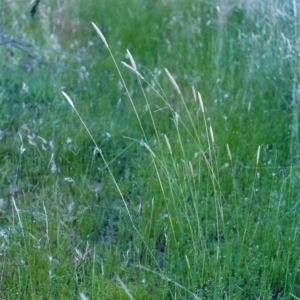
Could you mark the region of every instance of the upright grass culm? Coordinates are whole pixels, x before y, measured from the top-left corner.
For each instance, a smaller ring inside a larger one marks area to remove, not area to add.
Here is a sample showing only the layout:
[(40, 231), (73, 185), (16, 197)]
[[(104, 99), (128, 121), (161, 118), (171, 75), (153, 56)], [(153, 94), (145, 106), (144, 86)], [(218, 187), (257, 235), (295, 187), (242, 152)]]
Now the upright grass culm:
[[(110, 168), (106, 160), (93, 137), (84, 121), (83, 120), (75, 107), (73, 102), (70, 98), (66, 93), (62, 91), (63, 96), (64, 96), (71, 106), (76, 113), (81, 122), (92, 140), (95, 146), (96, 151), (100, 154), (102, 159), (104, 162), (107, 169), (108, 170), (111, 177), (115, 186), (116, 187), (125, 207), (132, 224), (133, 227), (143, 241), (143, 238), (136, 226), (135, 227), (134, 221), (131, 214), (129, 209), (122, 192)], [(148, 147), (145, 143), (144, 146)], [(152, 151), (149, 147), (150, 152)]]
[[(34, 19), (30, 17), (31, 4), (21, 1), (1, 1), (0, 57), (1, 72), (0, 79), (0, 298), (7, 299), (159, 299), (299, 299), (299, 263), (299, 110), (299, 5), (296, 0), (276, 1), (271, 0), (153, 1), (122, 0), (108, 1), (41, 1)], [(71, 108), (62, 100), (60, 89), (75, 114), (66, 112)]]
[[(174, 128), (177, 134), (177, 142), (179, 146), (175, 153), (167, 135), (163, 134), (169, 157), (165, 155), (160, 139), (160, 135), (152, 109), (142, 85), (140, 85), (148, 107), (150, 118), (155, 130), (160, 152), (155, 151), (150, 145), (149, 140), (140, 118), (138, 109), (131, 96), (113, 55), (105, 38), (98, 28), (93, 24), (98, 34), (101, 38), (109, 52), (116, 67), (139, 123), (145, 142), (140, 142), (149, 152), (156, 176), (159, 180), (162, 193), (166, 206), (172, 234), (170, 237), (165, 230), (165, 241), (158, 247), (163, 247), (169, 253), (175, 255), (175, 259), (171, 265), (160, 267), (160, 277), (168, 282), (174, 282), (174, 286), (184, 291), (189, 291), (181, 285), (163, 275), (168, 269), (172, 270), (175, 265), (182, 259), (181, 248), (182, 239), (189, 237), (194, 254), (193, 256), (184, 254), (187, 267), (179, 267), (179, 274), (189, 273), (189, 278), (193, 283), (195, 279), (191, 267), (190, 258), (195, 262), (200, 259), (195, 255), (200, 244), (203, 253), (202, 268), (207, 270), (201, 275), (205, 277), (215, 268), (229, 272), (228, 266), (222, 262), (221, 258), (230, 255), (234, 248), (226, 245), (226, 240), (230, 237), (225, 225), (225, 219), (229, 217), (224, 215), (224, 197), (220, 180), (219, 168), (216, 153), (216, 145), (214, 133), (211, 124), (207, 124), (202, 97), (198, 92), (199, 107), (203, 115), (203, 122), (205, 130), (204, 141), (198, 131), (199, 125), (188, 107), (180, 89), (174, 78), (166, 68), (166, 73), (178, 95), (185, 110), (178, 114), (166, 96), (161, 94), (150, 84), (151, 88), (167, 105), (174, 117)], [(194, 180), (193, 164), (191, 163), (190, 150), (186, 148), (185, 135), (186, 131), (192, 139), (191, 149), (200, 151), (198, 170), (202, 170), (202, 158), (211, 179), (207, 181), (197, 174), (199, 187), (206, 185), (211, 191), (214, 204), (209, 203), (209, 198), (205, 198), (206, 205), (204, 209), (206, 221), (203, 226), (199, 217), (200, 212), (198, 207), (201, 203), (197, 191), (191, 189), (198, 188)], [(246, 220), (242, 243), (247, 245), (247, 239), (251, 236), (252, 243), (256, 235), (257, 225), (252, 233), (251, 224), (251, 202), (249, 202), (246, 211)], [(151, 247), (134, 225), (134, 221), (125, 200), (112, 172), (108, 170), (121, 196), (133, 226), (150, 253), (151, 258), (155, 258), (155, 253), (150, 251)], [(144, 81), (148, 84), (144, 77), (137, 69), (136, 64), (130, 52), (127, 51), (132, 67), (123, 62), (124, 66), (137, 75), (139, 81)], [(216, 239), (213, 258), (216, 265), (210, 265), (206, 258), (211, 257), (210, 250), (212, 237)], [(258, 165), (260, 158), (260, 145), (256, 155), (256, 163), (255, 180), (258, 173)], [(186, 191), (191, 193), (192, 206), (190, 206), (185, 198)], [(184, 237), (183, 233), (187, 233), (181, 217), (187, 220), (189, 235)], [(232, 162), (232, 155), (227, 143), (226, 148), (231, 164)], [(215, 218), (211, 216), (209, 207), (215, 207)], [(123, 282), (124, 289), (128, 297), (133, 297)], [(187, 114), (190, 125), (182, 117), (183, 112)], [(253, 181), (252, 194), (255, 190), (256, 180)], [(217, 285), (220, 279), (219, 275), (214, 280)], [(223, 290), (223, 284), (221, 280), (219, 289)], [(191, 207), (195, 209), (196, 214), (192, 214)], [(97, 145), (87, 129), (97, 149)], [(171, 170), (168, 165), (171, 157)], [(210, 236), (215, 231), (216, 237)], [(218, 287), (213, 288), (217, 294)], [(194, 97), (196, 92), (192, 89)], [(207, 221), (212, 221), (211, 226)], [(144, 270), (150, 269), (143, 266)], [(156, 261), (157, 266), (161, 265)], [(236, 214), (240, 213), (236, 209)], [(254, 193), (250, 198), (253, 199)], [(204, 149), (207, 144), (207, 150)], [(179, 124), (183, 125), (182, 129)]]
[[(178, 242), (180, 239), (180, 233), (185, 231), (181, 226), (180, 215), (183, 213), (188, 221), (190, 234), (191, 234), (193, 248), (196, 253), (197, 249), (198, 239), (199, 237), (205, 250), (206, 237), (202, 236), (203, 232), (199, 220), (197, 222), (200, 230), (201, 236), (194, 236), (194, 226), (190, 219), (189, 213), (190, 208), (182, 200), (178, 199), (178, 192), (183, 198), (186, 191), (190, 187), (180, 183), (174, 186), (174, 178), (167, 165), (168, 158), (165, 158), (163, 153), (161, 159), (157, 160), (156, 156), (148, 144), (142, 143), (149, 151), (151, 155), (157, 177), (159, 178), (161, 189), (165, 198), (168, 216), (172, 230), (172, 235), (175, 243), (174, 245), (177, 253), (179, 254)], [(220, 231), (218, 217), (219, 213), (223, 215), (219, 197), (217, 194), (216, 186), (218, 185), (217, 178), (214, 174), (213, 153), (211, 143), (214, 144), (214, 137), (212, 127), (206, 125), (206, 134), (209, 152), (209, 159), (206, 158), (206, 154), (200, 147), (200, 152), (205, 159), (207, 166), (211, 171), (211, 177), (214, 188), (215, 200), (217, 232), (217, 239), (219, 244), (220, 238)], [(187, 124), (183, 123), (185, 129), (187, 129), (191, 136), (199, 147), (201, 138), (197, 134), (196, 126), (183, 98), (179, 87), (169, 71), (166, 68), (165, 70), (172, 84), (179, 95), (189, 117), (195, 136), (195, 138), (188, 128)], [(137, 110), (131, 97), (113, 56), (110, 50), (105, 38), (98, 28), (93, 24), (98, 34), (101, 38), (108, 49), (124, 85), (132, 105), (139, 121), (140, 127), (147, 142), (147, 137), (140, 121)], [(178, 126), (178, 121), (175, 117), (174, 122), (182, 155), (186, 161), (188, 159), (184, 144), (181, 137), (182, 135), (181, 130)], [(93, 141), (97, 149), (99, 149), (96, 143), (76, 109), (71, 99), (63, 92), (63, 94), (77, 114)], [(164, 193), (165, 188), (162, 183), (162, 170), (167, 178), (168, 185), (168, 189), (170, 189), (172, 202), (169, 203), (168, 196)], [(126, 67), (133, 71), (142, 80), (145, 78), (136, 70), (136, 65), (130, 53), (129, 55), (132, 67), (128, 66), (127, 64), (123, 63)], [(129, 210), (112, 172), (109, 170), (111, 176), (122, 198), (133, 225), (135, 227)], [(178, 162), (172, 158), (175, 172), (177, 178), (181, 178)], [(205, 125), (206, 121), (203, 105), (200, 93), (198, 93), (200, 107), (203, 114)], [(172, 150), (168, 137), (164, 135), (168, 151), (172, 157)], [(150, 114), (152, 122), (156, 132), (158, 131), (150, 107)], [(168, 105), (173, 113), (173, 108), (163, 96), (160, 96)], [(178, 202), (183, 209), (183, 212), (178, 211), (176, 208)], [(197, 199), (193, 198), (193, 207), (197, 208)], [(218, 244), (216, 260), (219, 260), (219, 246)], [(174, 224), (179, 222), (179, 234)], [(190, 162), (185, 169), (190, 170)], [(105, 158), (101, 155), (107, 167), (108, 168)], [(190, 259), (185, 255), (187, 263)], [(143, 92), (149, 106), (145, 92)], [(139, 235), (141, 236), (140, 232), (135, 228)], [(189, 172), (187, 172), (188, 178), (190, 177)], [(177, 287), (181, 287), (181, 285), (176, 284)], [(163, 274), (161, 278), (165, 278)], [(160, 92), (156, 91), (157, 95)], [(167, 245), (162, 246), (167, 248)], [(194, 275), (190, 274), (191, 278)], [(191, 182), (192, 179), (187, 180)], [(140, 85), (143, 91), (142, 85)], [(146, 245), (148, 249), (150, 247)], [(162, 151), (161, 145), (160, 150)], [(177, 115), (175, 111), (175, 116)], [(157, 133), (157, 138), (159, 138)]]
[[(135, 226), (129, 210), (127, 206), (126, 202), (120, 189), (107, 163), (90, 132), (87, 127), (84, 121), (83, 121), (75, 107), (73, 102), (65, 92), (62, 92), (64, 96), (67, 100), (78, 116), (92, 140), (97, 150), (100, 154), (105, 163), (106, 166), (109, 171), (114, 183), (117, 188), (125, 206), (133, 226), (143, 241), (143, 239), (140, 233)], [(126, 87), (126, 85), (118, 68), (114, 59), (113, 55), (110, 50), (105, 38), (99, 29), (93, 24), (98, 34), (104, 43), (106, 47), (109, 51), (124, 85), (130, 100), (133, 106), (137, 116), (139, 120), (139, 118), (133, 102), (129, 93)], [(168, 219), (169, 218), (175, 242), (177, 237), (173, 223), (173, 216), (175, 219), (179, 217), (178, 216), (171, 214), (171, 208), (167, 205), (169, 213)], [(171, 81), (178, 94), (181, 95), (180, 89), (171, 75), (165, 68), (167, 74)], [(180, 133), (176, 119), (175, 118), (176, 129), (177, 127), (178, 136), (183, 154), (185, 154), (183, 144), (180, 138)], [(172, 188), (173, 181), (172, 177), (169, 177), (169, 171), (164, 167), (170, 186)], [(135, 64), (131, 55), (130, 56), (131, 62), (133, 66), (132, 70), (136, 73), (137, 72)], [(144, 143), (144, 145), (149, 151), (152, 155), (151, 156), (155, 159), (155, 155), (147, 144)], [(160, 178), (160, 172), (157, 166), (155, 161), (154, 164), (158, 178)], [(176, 195), (172, 193), (172, 198), (174, 202), (174, 206), (176, 206)], [(167, 143), (168, 149), (172, 155), (170, 144), (165, 136)], [(147, 140), (145, 133), (143, 129), (140, 121), (139, 121), (142, 130), (146, 140)], [(190, 224), (190, 228), (191, 234), (193, 230)], [(212, 129), (210, 129), (211, 138), (212, 136)], [(187, 208), (185, 208), (186, 213), (188, 213)], [(193, 121), (192, 124), (195, 130)], [(166, 204), (168, 201), (166, 197)], [(183, 103), (184, 103), (183, 97), (182, 99)], [(162, 187), (162, 193), (164, 190)], [(182, 195), (183, 191), (182, 189), (181, 193)], [(152, 121), (154, 122), (153, 116)], [(140, 75), (139, 77), (143, 79)], [(152, 124), (155, 126), (155, 123)], [(164, 163), (164, 160), (161, 161)], [(191, 115), (190, 118), (192, 120)], [(193, 244), (195, 245), (195, 241)]]

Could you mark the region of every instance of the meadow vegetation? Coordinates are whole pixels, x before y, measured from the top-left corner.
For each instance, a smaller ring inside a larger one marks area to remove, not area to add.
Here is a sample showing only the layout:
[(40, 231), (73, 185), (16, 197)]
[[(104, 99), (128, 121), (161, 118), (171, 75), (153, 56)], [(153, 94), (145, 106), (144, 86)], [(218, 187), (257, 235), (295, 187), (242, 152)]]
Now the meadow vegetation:
[(24, 0), (11, 1), (1, 0), (0, 57), (0, 160), (0, 299), (9, 299), (300, 299), (299, 188), (299, 66), (300, 41), (299, 28), (300, 4), (295, 0), (205, 0), (197, 1), (187, 0), (41, 1), (34, 17), (30, 16), (31, 4)]

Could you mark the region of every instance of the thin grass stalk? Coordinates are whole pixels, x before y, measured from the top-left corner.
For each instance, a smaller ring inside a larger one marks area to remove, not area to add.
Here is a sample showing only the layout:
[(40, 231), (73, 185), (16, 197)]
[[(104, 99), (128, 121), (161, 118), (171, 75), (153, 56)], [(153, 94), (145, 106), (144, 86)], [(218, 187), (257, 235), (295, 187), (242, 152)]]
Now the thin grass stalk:
[(203, 300), (200, 297), (186, 288), (179, 283), (172, 279), (166, 276), (161, 273), (154, 271), (146, 267), (141, 265), (137, 265), (136, 267), (149, 272), (155, 274), (165, 281), (171, 283), (175, 286), (185, 291), (193, 297), (193, 299), (198, 300)]
[[(194, 122), (183, 98), (180, 90), (176, 82), (170, 73), (166, 68), (165, 70), (172, 84), (180, 96), (183, 104), (191, 122), (194, 131), (196, 136), (198, 139), (198, 144), (200, 144), (200, 141)], [(187, 159), (185, 155), (185, 152), (179, 128), (177, 122), (175, 122), (176, 129), (181, 151), (184, 157), (185, 162)], [(196, 247), (196, 241), (194, 240), (194, 236), (192, 226), (190, 221), (189, 218), (187, 218), (193, 242), (194, 247)], [(170, 176), (167, 172), (167, 176), (169, 181), (170, 190), (172, 194), (172, 199), (174, 199), (174, 203), (176, 203), (173, 191), (173, 186), (174, 186), (172, 182), (170, 182)], [(185, 210), (185, 214), (188, 216), (188, 210), (187, 205), (185, 201), (183, 201), (183, 205)], [(179, 186), (184, 200), (183, 192), (184, 194), (184, 190), (180, 184)], [(175, 164), (174, 168), (177, 174), (178, 179), (180, 177)], [(203, 110), (203, 105), (202, 108)], [(195, 249), (196, 252), (196, 248)]]
[[(133, 108), (138, 121), (144, 137), (146, 142), (145, 145), (146, 146), (150, 145), (149, 144), (147, 140), (147, 136), (146, 135), (139, 116), (135, 106), (132, 98), (127, 88), (127, 86), (124, 80), (119, 68), (111, 51), (102, 33), (100, 35), (100, 36), (108, 50), (116, 68), (122, 82)], [(154, 164), (156, 171), (156, 175), (157, 173), (159, 181), (163, 194), (164, 192), (163, 185), (157, 168), (156, 164)], [(93, 23), (92, 23), (94, 27), (98, 33), (101, 32), (98, 27)], [(138, 233), (141, 238), (142, 238), (144, 243), (145, 243), (146, 247), (148, 247), (145, 242), (140, 233)], [(133, 70), (132, 71), (137, 74), (137, 70), (133, 68)], [(154, 259), (153, 254), (151, 254), (151, 255)], [(152, 148), (148, 147), (148, 150)], [(154, 156), (152, 155), (151, 157), (153, 158)], [(156, 261), (157, 265), (159, 264)]]
[[(160, 88), (160, 89), (162, 92), (162, 94), (149, 83), (144, 77), (142, 78), (139, 76), (138, 78), (145, 82), (148, 87), (164, 102), (174, 116), (177, 114), (176, 112), (167, 100), (166, 101), (167, 97), (164, 93), (162, 89), (157, 81), (154, 76), (154, 79), (156, 83), (157, 83)], [(193, 141), (197, 142), (197, 139), (195, 139), (195, 135), (190, 131), (186, 125), (181, 119), (182, 118), (178, 117), (178, 122), (183, 126), (189, 135), (189, 136)], [(132, 70), (130, 67), (130, 70), (137, 74), (135, 70)], [(156, 125), (154, 128), (156, 129)], [(202, 153), (204, 153), (202, 149)], [(142, 90), (144, 90), (143, 88)], [(146, 100), (146, 97), (145, 98)], [(156, 132), (157, 134), (157, 131)], [(158, 140), (159, 142), (159, 139)]]
[(94, 294), (95, 289), (95, 285), (97, 278), (95, 267), (96, 265), (96, 249), (95, 245), (93, 249), (93, 253), (92, 270), (92, 275), (91, 282), (92, 280), (91, 287), (91, 298), (94, 299), (95, 299)]
[(158, 266), (158, 263), (150, 250), (141, 234), (137, 228), (134, 222), (131, 214), (125, 199), (117, 182), (105, 158), (101, 150), (94, 139), (87, 126), (83, 120), (75, 107), (73, 102), (70, 98), (66, 93), (62, 91), (63, 96), (64, 96), (71, 106), (77, 115), (95, 146), (95, 150), (98, 152), (106, 167), (121, 198), (128, 215), (130, 219), (130, 221), (134, 229), (137, 233), (141, 240), (145, 245), (148, 249), (152, 257)]
[[(208, 144), (209, 157), (207, 160), (205, 153), (204, 154), (204, 158), (207, 163), (207, 167), (211, 172), (211, 181), (213, 186), (215, 205), (216, 222), (217, 228), (217, 232), (218, 238), (220, 234), (219, 216), (219, 212), (220, 212), (222, 220), (223, 223), (224, 221), (222, 207), (220, 201), (219, 202), (218, 197), (217, 186), (219, 181), (218, 180), (213, 167), (213, 153), (212, 146), (210, 142), (210, 137), (211, 131), (209, 134), (208, 126), (206, 121), (206, 117), (202, 99), (201, 95), (198, 91), (198, 98), (203, 117), (206, 135), (207, 140)], [(219, 238), (218, 239), (218, 244), (219, 242)]]
[[(145, 101), (149, 108), (149, 112), (152, 124), (155, 131), (155, 133), (159, 148), (162, 155), (163, 157), (163, 152), (162, 147), (154, 118), (151, 108), (150, 104), (147, 97), (141, 81), (142, 80), (146, 81), (143, 77), (139, 76), (136, 69), (136, 65), (132, 56), (128, 49), (127, 51), (128, 53), (133, 67), (132, 72), (136, 73), (139, 84), (144, 97)], [(152, 155), (152, 162), (154, 166), (157, 177), (159, 181), (160, 187), (163, 194), (163, 198), (167, 201), (165, 201), (167, 208), (168, 211), (171, 211), (169, 204), (162, 181), (161, 175), (156, 161)], [(170, 213), (169, 216), (169, 220), (173, 237), (176, 239), (176, 235), (174, 226), (174, 222), (172, 217)], [(169, 181), (169, 172), (165, 166), (163, 166), (163, 170), (164, 169), (168, 179)], [(172, 160), (174, 164), (174, 159), (172, 156)], [(164, 164), (160, 163), (158, 163), (162, 166)], [(148, 83), (148, 85), (153, 86)]]
[(124, 87), (129, 100), (132, 106), (137, 119), (140, 127), (142, 131), (144, 137), (148, 145), (148, 143), (147, 138), (143, 127), (139, 116), (135, 105), (133, 100), (131, 96), (121, 72), (112, 53), (108, 43), (107, 43), (105, 38), (98, 27), (92, 22), (92, 24), (98, 34), (102, 40), (108, 50), (112, 60), (115, 66), (122, 83)]
[(253, 181), (252, 186), (252, 191), (250, 200), (248, 205), (247, 214), (245, 225), (245, 228), (243, 238), (243, 243), (244, 243), (246, 238), (246, 234), (248, 230), (248, 225), (250, 216), (251, 208), (252, 200), (253, 202), (255, 191), (256, 193), (255, 188), (256, 180), (258, 176), (258, 167), (260, 156), (260, 146), (259, 144), (256, 154), (256, 164)]
[(124, 283), (117, 274), (116, 276), (116, 281), (119, 282), (119, 283), (121, 287), (124, 291), (130, 300), (134, 300), (133, 296), (132, 295), (129, 290)]
[(48, 248), (49, 264), (49, 282), (51, 282), (51, 277), (52, 261), (51, 263), (52, 258), (51, 251), (50, 242), (49, 227), (48, 216), (44, 201), (42, 201), (43, 208), (45, 216), (46, 234), (47, 245), (45, 246)]

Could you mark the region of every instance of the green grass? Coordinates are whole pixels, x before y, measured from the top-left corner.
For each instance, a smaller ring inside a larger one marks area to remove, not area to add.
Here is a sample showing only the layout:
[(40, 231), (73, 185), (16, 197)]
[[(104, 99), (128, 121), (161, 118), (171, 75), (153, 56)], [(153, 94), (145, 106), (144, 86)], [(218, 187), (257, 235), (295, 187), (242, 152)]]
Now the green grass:
[[(1, 19), (5, 36), (22, 42), (20, 50), (12, 40), (0, 47), (1, 74), (0, 79), (0, 173), (0, 297), (6, 299), (137, 299), (300, 299), (299, 220), (299, 61), (298, 57), (299, 33), (298, 27), (299, 7), (297, 1), (216, 1), (79, 1), (40, 3), (35, 18), (30, 18), (28, 2), (22, 1), (1, 1)], [(123, 65), (122, 61), (133, 67), (127, 49), (132, 55), (141, 76)], [(90, 22), (98, 26), (108, 43), (109, 51)], [(71, 106), (61, 92), (65, 92), (75, 105)]]

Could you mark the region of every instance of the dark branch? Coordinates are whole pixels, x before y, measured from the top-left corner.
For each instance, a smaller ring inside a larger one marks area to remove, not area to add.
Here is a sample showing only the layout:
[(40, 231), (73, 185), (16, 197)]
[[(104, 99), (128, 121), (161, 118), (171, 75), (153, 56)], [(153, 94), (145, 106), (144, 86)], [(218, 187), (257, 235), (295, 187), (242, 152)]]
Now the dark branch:
[(33, 18), (35, 14), (36, 14), (38, 5), (39, 5), (40, 1), (41, 0), (36, 0), (35, 3), (30, 12), (30, 13)]

